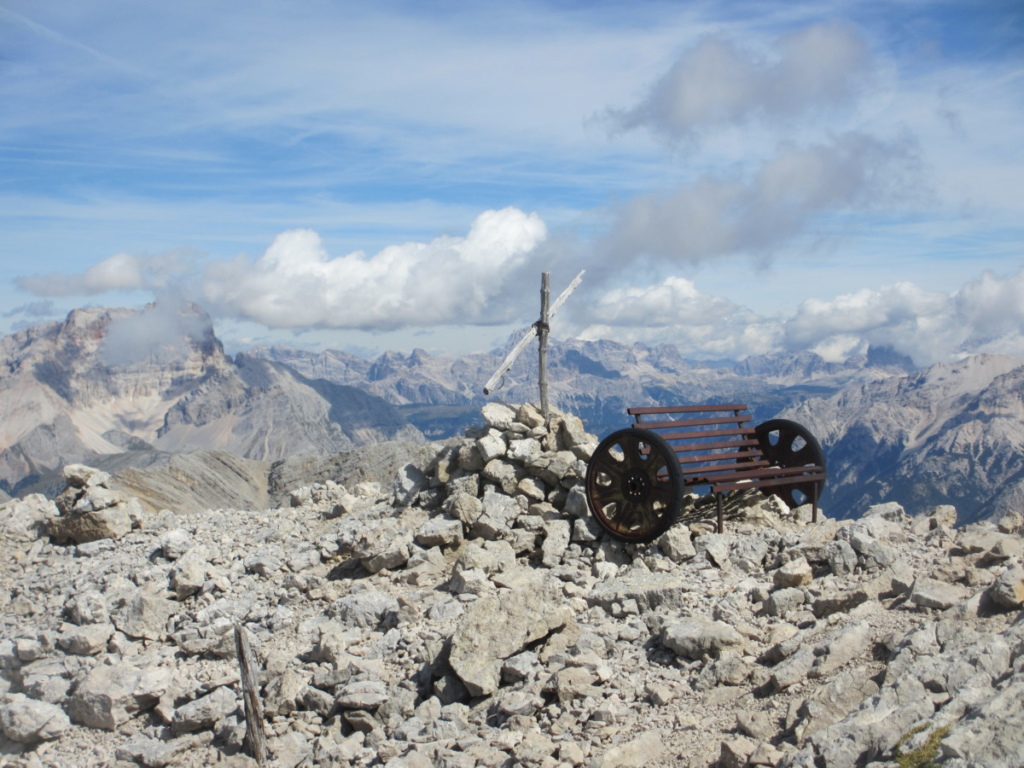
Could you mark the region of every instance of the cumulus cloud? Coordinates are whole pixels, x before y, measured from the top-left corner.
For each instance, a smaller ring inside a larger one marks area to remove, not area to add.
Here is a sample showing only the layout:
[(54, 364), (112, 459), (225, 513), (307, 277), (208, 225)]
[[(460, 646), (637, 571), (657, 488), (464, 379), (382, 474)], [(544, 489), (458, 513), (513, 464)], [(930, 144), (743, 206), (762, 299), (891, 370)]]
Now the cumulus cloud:
[(169, 365), (186, 358), (189, 353), (189, 343), (205, 339), (211, 332), (210, 318), (191, 304), (171, 297), (164, 298), (131, 315), (111, 321), (104, 339), (101, 355), (105, 365), (117, 367), (143, 362), (151, 362), (163, 365)]
[(963, 286), (953, 298), (956, 315), (964, 320), (971, 333), (970, 342), (982, 346), (1009, 335), (1020, 336), (1024, 331), (1024, 269), (1007, 278), (1000, 278), (987, 270), (980, 278)]
[(702, 39), (696, 46), (685, 51), (666, 73), (653, 85), (645, 98), (630, 109), (609, 109), (604, 116), (614, 130), (624, 131), (645, 127), (670, 140), (692, 138), (701, 132), (725, 124), (734, 124), (760, 118), (770, 120), (787, 119), (848, 102), (860, 91), (872, 66), (866, 42), (854, 28), (836, 23), (814, 25), (779, 39), (767, 56), (741, 48), (732, 42), (715, 36)]
[(837, 349), (837, 345), (851, 347), (853, 338), (864, 339), (873, 344), (893, 347), (917, 359), (932, 358), (938, 348), (950, 346), (950, 340), (945, 338), (950, 307), (950, 295), (940, 292), (928, 292), (906, 281), (876, 289), (865, 289), (828, 300), (814, 299), (804, 302), (785, 326), (785, 345), (791, 349), (804, 349), (817, 347)]
[(124, 253), (118, 253), (96, 264), (84, 272), (76, 274), (54, 274), (18, 277), (15, 281), (19, 287), (38, 296), (57, 297), (80, 295), (96, 295), (113, 291), (160, 290), (177, 281), (190, 270), (187, 257), (179, 251), (155, 256), (143, 256)]
[(789, 350), (812, 349), (839, 359), (867, 345), (888, 346), (911, 357), (918, 364), (925, 365), (976, 352), (1024, 354), (1024, 269), (1009, 277), (998, 277), (989, 271), (952, 294), (924, 290), (913, 284), (904, 282), (842, 295), (830, 300), (810, 300), (803, 303), (795, 315), (785, 323), (783, 344)]
[(873, 347), (888, 347), (906, 355), (922, 366), (981, 352), (1024, 356), (1024, 269), (1002, 278), (988, 271), (952, 293), (926, 290), (907, 281), (823, 299), (806, 300), (790, 318), (764, 317), (725, 298), (701, 292), (693, 282), (675, 276), (647, 286), (611, 289), (591, 300), (573, 305), (568, 314), (571, 335), (587, 340), (610, 339), (625, 343), (674, 343), (686, 357), (736, 359), (767, 353), (812, 351), (833, 362), (842, 362)]
[(540, 216), (508, 208), (484, 212), (475, 219), (466, 237), (443, 236), (426, 243), (409, 243), (391, 246), (370, 257), (360, 251), (339, 257), (329, 256), (318, 234), (310, 230), (292, 230), (279, 235), (261, 257), (253, 261), (243, 257), (209, 266), (203, 278), (204, 299), (223, 314), (253, 320), (273, 328), (351, 328), (371, 330), (391, 330), (405, 327), (466, 323), (498, 323), (510, 319), (500, 307), (500, 293), (520, 275), (548, 234)]
[(919, 167), (913, 142), (907, 139), (885, 141), (860, 133), (847, 133), (812, 147), (784, 146), (747, 178), (703, 177), (668, 194), (639, 195), (618, 209), (603, 247), (617, 260), (648, 257), (676, 264), (691, 264), (716, 256), (744, 253), (765, 254), (802, 233), (813, 218), (832, 211), (873, 206), (898, 199), (912, 189)]
[(701, 358), (740, 358), (754, 354), (763, 354), (777, 349), (781, 339), (781, 324), (777, 321), (762, 317), (725, 299), (700, 292), (692, 281), (678, 277), (670, 277), (659, 283), (643, 287), (630, 287), (608, 290), (592, 302), (579, 302), (571, 312), (574, 335), (586, 340), (611, 339), (624, 343), (639, 341), (646, 344), (665, 343), (675, 344), (685, 355)]

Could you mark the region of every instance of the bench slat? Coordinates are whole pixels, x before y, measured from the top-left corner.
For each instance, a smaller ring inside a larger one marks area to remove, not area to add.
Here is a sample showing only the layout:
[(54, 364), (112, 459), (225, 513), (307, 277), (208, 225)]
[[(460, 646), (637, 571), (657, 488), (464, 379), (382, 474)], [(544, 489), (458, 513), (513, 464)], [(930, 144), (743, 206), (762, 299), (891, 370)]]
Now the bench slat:
[(728, 473), (722, 473), (714, 478), (715, 482), (727, 482), (737, 480), (750, 479), (754, 480), (761, 479), (767, 479), (784, 478), (794, 482), (800, 481), (807, 477), (823, 475), (822, 468), (813, 465), (793, 467), (777, 467), (769, 466), (768, 468)]
[(752, 417), (748, 416), (724, 417), (712, 417), (696, 419), (682, 420), (673, 420), (646, 422), (637, 421), (636, 426), (651, 430), (695, 427), (716, 425), (733, 424), (739, 425), (750, 422)]
[(627, 408), (627, 413), (633, 416), (651, 414), (682, 413), (692, 413), (722, 411), (745, 411), (749, 410), (747, 404), (721, 404), (719, 405), (662, 406), (640, 407)]
[[(724, 447), (729, 447), (741, 445), (759, 444), (756, 440), (756, 433), (754, 429), (747, 427), (736, 429), (701, 430), (689, 432), (657, 432), (665, 441), (690, 441), (694, 440), (702, 441), (719, 439), (723, 437), (731, 438)], [(698, 447), (705, 447), (711, 443), (702, 442), (693, 444)]]
[(764, 479), (751, 482), (749, 481), (736, 481), (718, 484), (713, 484), (713, 491), (718, 493), (749, 488), (759, 488), (771, 486), (777, 486), (798, 484), (802, 482), (811, 483), (821, 481), (825, 479), (825, 474), (821, 472), (814, 474), (810, 474), (795, 481), (793, 477), (769, 479)]
[[(730, 452), (683, 455), (678, 449), (677, 452), (680, 465), (708, 462), (729, 462), (736, 465), (749, 466), (750, 462), (763, 459), (763, 454), (759, 449)], [(686, 446), (686, 448), (696, 448), (696, 446)]]
[[(760, 445), (756, 439), (734, 439), (715, 442), (678, 443), (672, 442), (681, 438), (668, 433), (660, 434), (669, 443), (669, 447), (679, 455), (680, 463), (687, 458), (684, 454), (690, 454), (695, 451), (703, 451), (716, 456), (731, 456), (740, 452), (736, 449), (751, 449), (761, 456)], [(719, 435), (712, 433), (708, 433), (707, 437), (714, 437)], [(694, 434), (692, 433), (678, 433), (682, 434)]]

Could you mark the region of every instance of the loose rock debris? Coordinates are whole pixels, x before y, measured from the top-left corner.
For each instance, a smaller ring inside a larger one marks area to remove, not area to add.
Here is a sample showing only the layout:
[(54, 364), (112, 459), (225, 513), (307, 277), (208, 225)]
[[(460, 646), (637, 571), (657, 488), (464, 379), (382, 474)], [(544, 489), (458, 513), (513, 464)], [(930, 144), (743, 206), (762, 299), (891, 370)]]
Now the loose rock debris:
[(936, 766), (1017, 766), (1024, 762), (1024, 543), (1019, 515), (958, 530), (949, 507), (912, 520), (895, 504), (878, 505), (860, 520), (807, 523), (808, 509), (789, 510), (754, 491), (729, 498), (733, 518), (722, 535), (698, 523), (678, 524), (652, 544), (625, 546), (604, 537), (589, 517), (581, 487), (587, 459), (597, 442), (573, 416), (559, 414), (547, 424), (535, 408), (490, 404), (482, 412), (487, 425), (465, 438), (437, 444), (433, 462), (407, 466), (393, 481), (346, 484), (344, 479), (295, 488), (289, 508), (146, 514), (130, 499), (107, 488), (104, 473), (72, 466), (59, 505), (35, 495), (2, 507), (0, 675), (0, 766), (249, 766), (234, 629), (245, 629), (259, 659), (269, 763), (276, 766), (494, 767), (643, 766), (885, 766), (901, 755), (929, 750)]

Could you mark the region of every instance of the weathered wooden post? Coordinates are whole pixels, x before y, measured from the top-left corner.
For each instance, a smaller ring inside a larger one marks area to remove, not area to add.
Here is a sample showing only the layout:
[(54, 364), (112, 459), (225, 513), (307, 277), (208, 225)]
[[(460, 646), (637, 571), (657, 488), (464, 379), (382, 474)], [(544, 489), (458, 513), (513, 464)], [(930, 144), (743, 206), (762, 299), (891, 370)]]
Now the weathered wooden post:
[(549, 289), (550, 273), (542, 273), (541, 304), (541, 317), (527, 332), (506, 357), (498, 369), (485, 385), (483, 390), (485, 395), (489, 395), (496, 387), (522, 351), (536, 334), (539, 338), (539, 383), (542, 415), (547, 419), (548, 413), (546, 366), (547, 338), (550, 321), (582, 280), (585, 270), (581, 271), (549, 308)]
[(541, 315), (537, 325), (537, 330), (539, 342), (539, 388), (541, 411), (546, 422), (549, 416), (546, 369), (547, 341), (549, 329), (549, 291), (550, 273), (544, 271), (542, 275), (541, 298)]
[(236, 624), (234, 630), (236, 649), (240, 665), (246, 728), (245, 745), (250, 756), (254, 758), (259, 766), (265, 765), (267, 760), (267, 748), (263, 712), (259, 694), (259, 679), (257, 663), (249, 642), (247, 632), (241, 625)]

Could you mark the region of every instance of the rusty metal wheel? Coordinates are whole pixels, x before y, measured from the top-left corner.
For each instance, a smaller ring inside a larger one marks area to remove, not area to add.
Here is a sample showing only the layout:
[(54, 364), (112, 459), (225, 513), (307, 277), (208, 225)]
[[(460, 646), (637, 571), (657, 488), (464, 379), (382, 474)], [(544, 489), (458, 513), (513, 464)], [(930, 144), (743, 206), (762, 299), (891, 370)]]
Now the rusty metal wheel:
[(667, 530), (675, 520), (681, 505), (684, 487), (677, 457), (666, 441), (654, 432), (637, 428), (616, 431), (602, 440), (588, 463), (586, 482), (587, 499), (596, 520), (602, 528), (614, 537), (631, 542), (646, 542), (655, 539)]
[[(814, 465), (826, 468), (826, 461), (824, 453), (818, 441), (808, 429), (799, 423), (784, 419), (771, 419), (755, 427), (755, 431), (763, 454), (772, 465), (786, 468), (791, 467)], [(820, 501), (825, 480), (815, 482), (800, 483), (790, 486), (777, 486), (773, 488), (765, 488), (765, 492), (775, 495), (787, 504), (791, 509), (806, 503), (810, 503), (815, 497)]]

